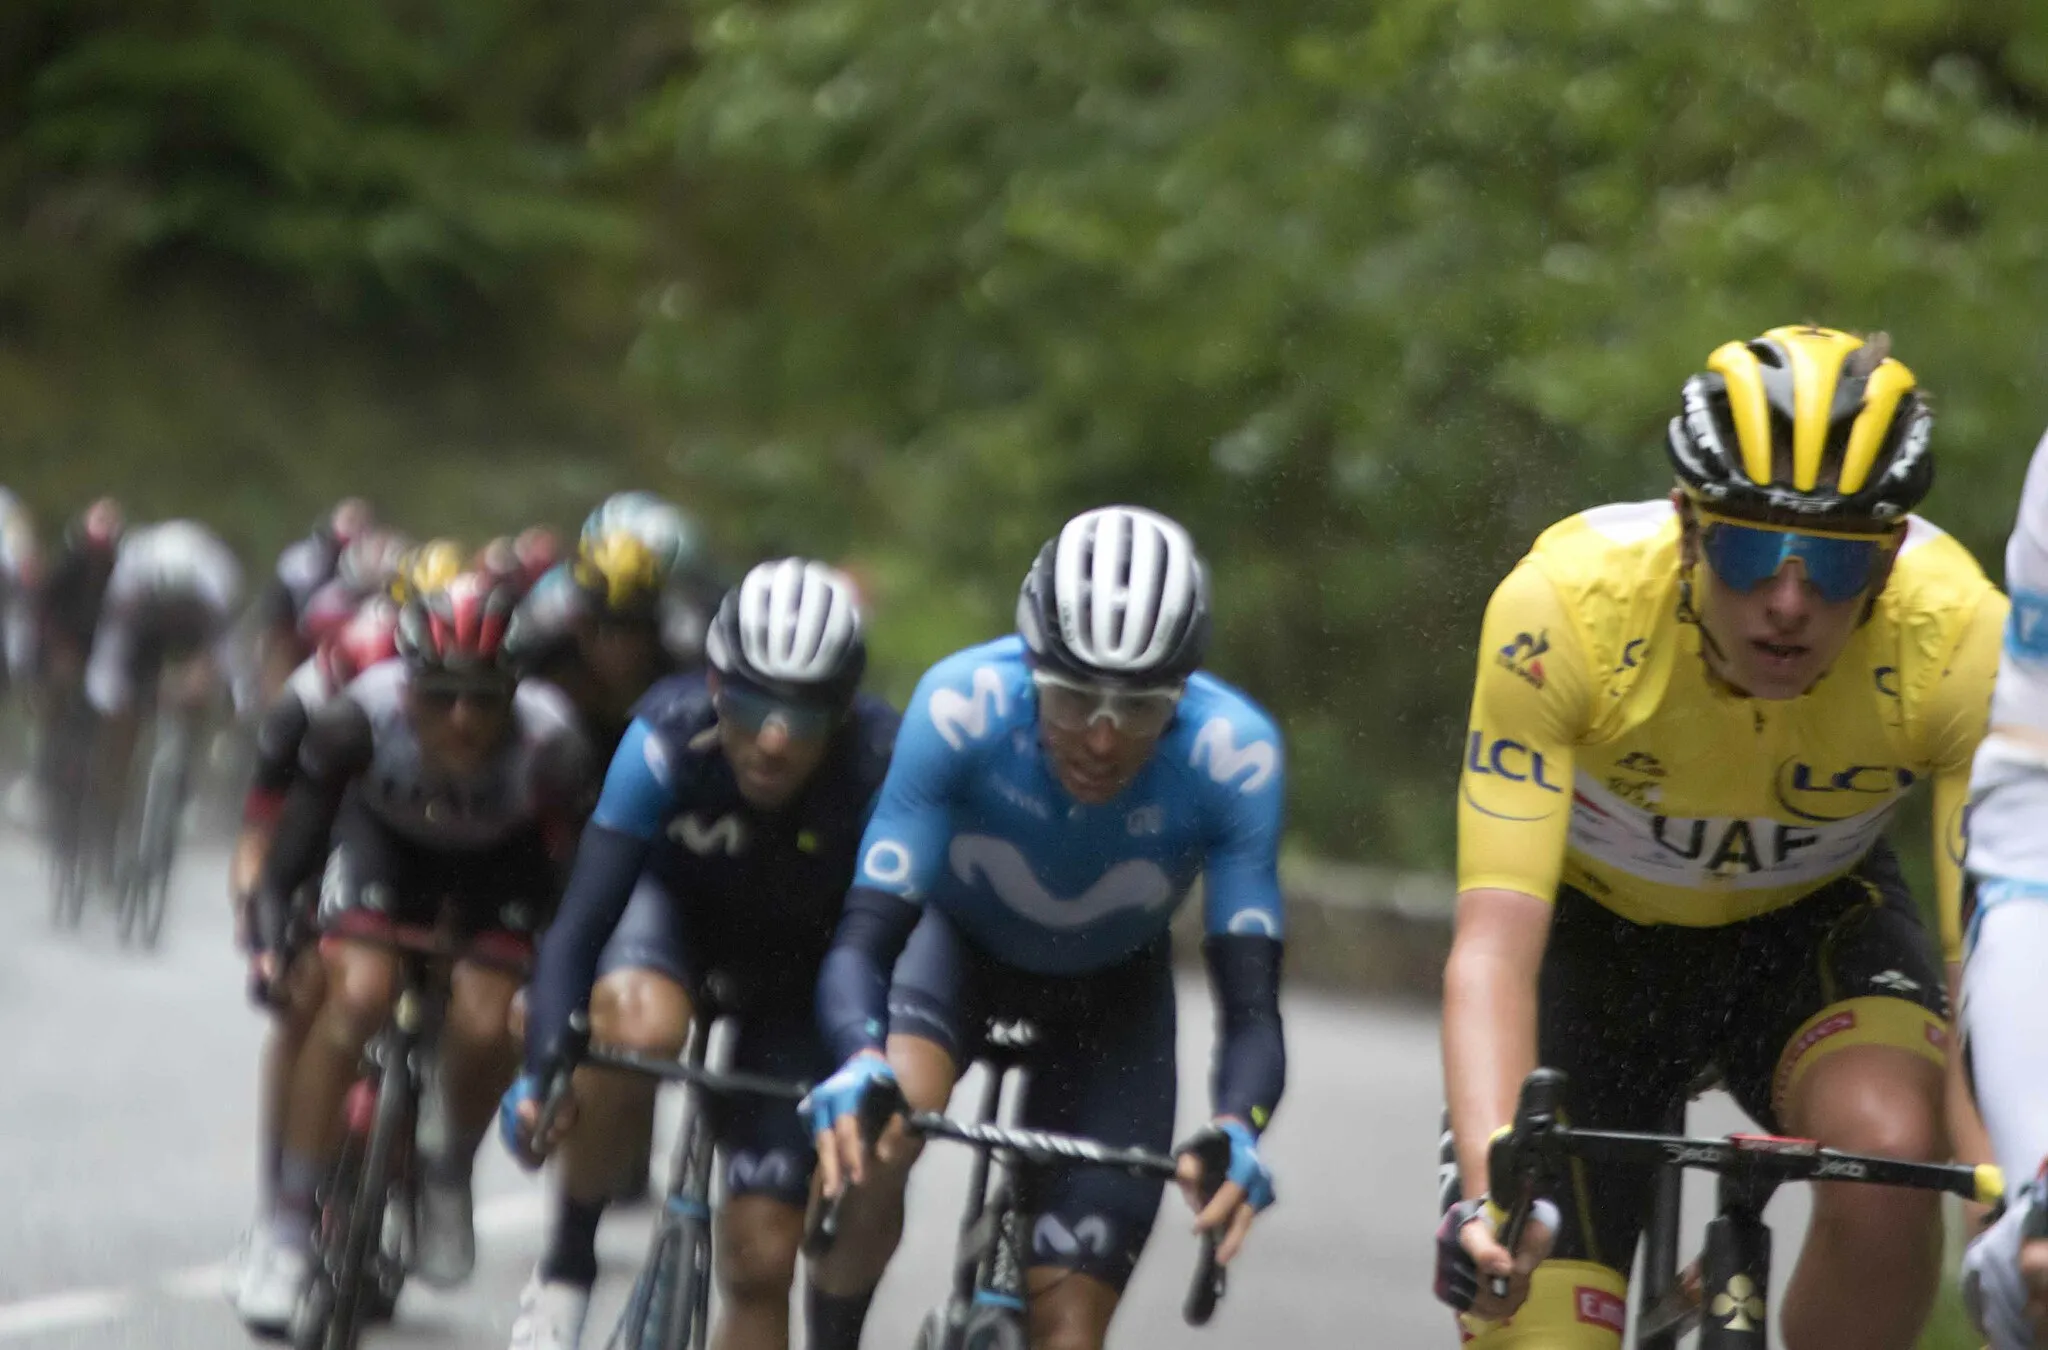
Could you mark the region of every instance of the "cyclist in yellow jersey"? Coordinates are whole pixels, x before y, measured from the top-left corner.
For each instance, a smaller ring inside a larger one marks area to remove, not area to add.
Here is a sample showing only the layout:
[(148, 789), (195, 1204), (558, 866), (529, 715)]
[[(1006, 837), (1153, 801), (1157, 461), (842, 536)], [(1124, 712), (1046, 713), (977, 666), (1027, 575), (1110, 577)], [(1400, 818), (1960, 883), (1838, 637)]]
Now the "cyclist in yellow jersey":
[[(1790, 326), (1719, 348), (1686, 387), (1668, 442), (1679, 485), (1669, 499), (1591, 509), (1548, 530), (1498, 588), (1486, 612), (1459, 793), (1459, 909), (1445, 987), (1444, 1054), (1457, 1185), (1439, 1233), (1439, 1288), (1479, 1347), (1619, 1347), (1628, 1272), (1653, 1178), (1623, 1169), (1580, 1168), (1513, 1257), (1500, 1244), (1482, 1203), (1488, 1138), (1511, 1121), (1520, 1080), (1539, 1063), (1565, 1070), (1574, 1123), (1605, 1128), (1661, 1129), (1696, 1077), (1710, 1068), (1764, 1127), (1846, 1149), (1931, 1160), (1949, 1151), (1941, 1110), (1950, 1011), (1942, 954), (1921, 925), (1882, 833), (1914, 784), (1932, 779), (1942, 941), (1955, 961), (1960, 810), (1986, 715), (2007, 605), (1963, 547), (1912, 512), (1932, 484), (1929, 410), (1885, 338)], [(1813, 1222), (1781, 1316), (1791, 1350), (1910, 1348), (1932, 1303), (1941, 1251), (1937, 1202), (1921, 1194), (1839, 1184), (1816, 1187)], [(1495, 1299), (1484, 1276), (1513, 1271), (1509, 1298)]]

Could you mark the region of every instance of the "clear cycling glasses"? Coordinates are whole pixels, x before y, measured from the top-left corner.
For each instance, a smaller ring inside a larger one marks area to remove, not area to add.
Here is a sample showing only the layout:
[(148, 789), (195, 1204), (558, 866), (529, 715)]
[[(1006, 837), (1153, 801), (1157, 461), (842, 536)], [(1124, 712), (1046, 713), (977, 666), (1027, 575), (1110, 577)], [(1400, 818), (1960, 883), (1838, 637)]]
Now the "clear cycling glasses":
[(1075, 682), (1045, 671), (1032, 672), (1041, 718), (1055, 729), (1068, 732), (1086, 731), (1098, 720), (1106, 717), (1117, 732), (1139, 738), (1161, 735), (1173, 716), (1183, 693), (1183, 686), (1128, 690)]
[(1776, 576), (1785, 563), (1796, 558), (1804, 568), (1807, 579), (1825, 600), (1837, 603), (1853, 599), (1864, 592), (1894, 548), (1897, 538), (1812, 532), (1743, 523), (1707, 517), (1701, 538), (1706, 559), (1721, 583), (1746, 595)]
[(838, 709), (787, 702), (756, 690), (725, 683), (716, 696), (715, 707), (721, 719), (732, 723), (748, 736), (758, 735), (770, 720), (779, 720), (791, 739), (801, 741), (819, 740), (829, 736), (843, 716)]

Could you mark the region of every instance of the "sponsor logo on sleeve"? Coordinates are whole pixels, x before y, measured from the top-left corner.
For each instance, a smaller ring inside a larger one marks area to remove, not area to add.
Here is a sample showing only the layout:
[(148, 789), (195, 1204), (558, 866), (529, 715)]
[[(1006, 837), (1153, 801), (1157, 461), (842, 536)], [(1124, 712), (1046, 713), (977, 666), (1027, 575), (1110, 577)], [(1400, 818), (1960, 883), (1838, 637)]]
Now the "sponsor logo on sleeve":
[(1234, 729), (1228, 719), (1219, 715), (1208, 720), (1196, 735), (1190, 757), (1191, 767), (1205, 769), (1215, 782), (1228, 786), (1234, 783), (1241, 794), (1249, 795), (1264, 787), (1278, 770), (1278, 755), (1275, 747), (1269, 740), (1254, 740), (1241, 747), (1236, 742)]
[(995, 720), (1008, 716), (1008, 698), (1000, 672), (992, 666), (980, 666), (972, 673), (969, 692), (965, 693), (946, 688), (935, 689), (929, 699), (930, 718), (934, 727), (951, 748), (957, 752), (964, 749), (968, 741), (983, 738)]
[(1514, 639), (1500, 648), (1497, 654), (1499, 664), (1540, 691), (1545, 685), (1545, 674), (1542, 658), (1548, 649), (1547, 627), (1533, 635), (1527, 632), (1518, 633)]

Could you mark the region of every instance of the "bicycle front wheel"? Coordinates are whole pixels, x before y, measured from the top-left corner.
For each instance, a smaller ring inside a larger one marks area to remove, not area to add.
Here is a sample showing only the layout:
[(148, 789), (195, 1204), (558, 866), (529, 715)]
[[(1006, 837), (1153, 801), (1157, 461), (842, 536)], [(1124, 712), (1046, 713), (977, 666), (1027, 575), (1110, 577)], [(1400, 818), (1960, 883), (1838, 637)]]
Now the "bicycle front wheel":
[(370, 1266), (383, 1236), (386, 1205), (392, 1190), (395, 1159), (403, 1141), (409, 1138), (414, 1118), (414, 1086), (408, 1067), (408, 1046), (393, 1043), (379, 1060), (386, 1067), (379, 1083), (375, 1113), (356, 1194), (351, 1206), (345, 1248), (334, 1274), (334, 1304), (324, 1350), (357, 1350), (365, 1324), (372, 1320), (375, 1295), (368, 1285), (376, 1277)]

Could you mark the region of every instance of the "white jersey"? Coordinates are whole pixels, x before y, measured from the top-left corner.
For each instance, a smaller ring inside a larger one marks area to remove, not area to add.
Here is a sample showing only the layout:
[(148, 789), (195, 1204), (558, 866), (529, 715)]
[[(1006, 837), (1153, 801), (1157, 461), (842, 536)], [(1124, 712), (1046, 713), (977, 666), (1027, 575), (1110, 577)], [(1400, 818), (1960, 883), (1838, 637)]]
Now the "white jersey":
[(1992, 704), (1991, 726), (1974, 760), (1967, 828), (1967, 865), (1976, 901), (1969, 928), (1961, 1021), (1969, 1044), (1975, 1093), (2000, 1164), (2010, 1178), (2030, 1177), (2048, 1155), (2048, 1007), (2039, 998), (2041, 971), (2048, 968), (2048, 437), (2043, 437), (2030, 464), (2006, 558), (2006, 581), (2011, 607)]
[(124, 710), (133, 697), (139, 659), (170, 649), (181, 653), (212, 648), (223, 672), (232, 672), (236, 658), (232, 648), (232, 619), (242, 591), (242, 570), (229, 547), (202, 524), (175, 520), (132, 530), (122, 539), (107, 586), (86, 675), (86, 689), (93, 706), (104, 714)]

